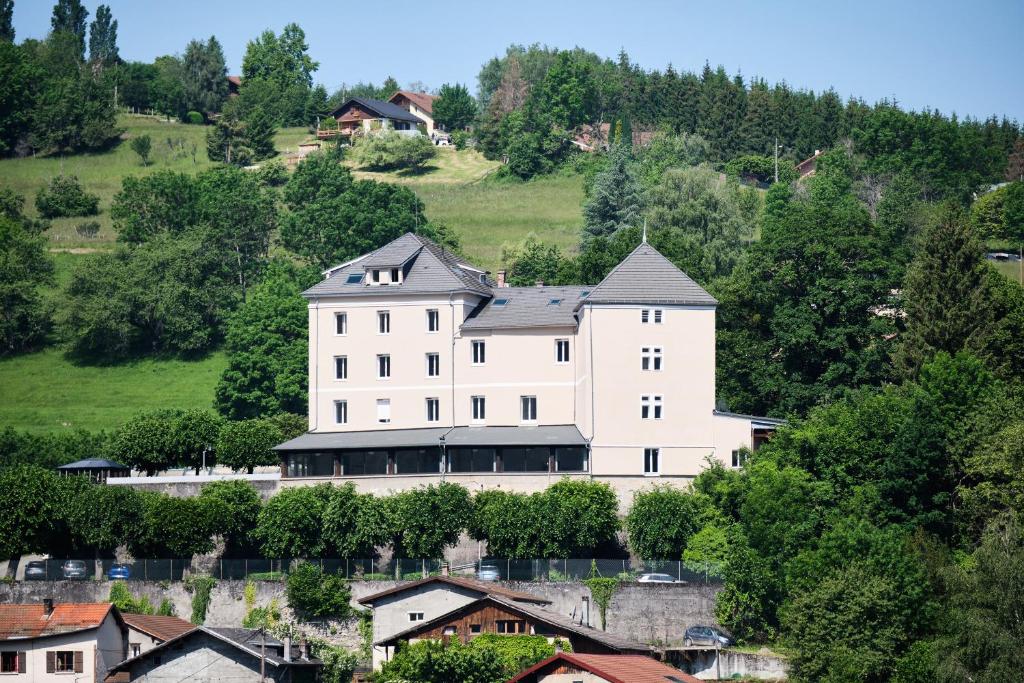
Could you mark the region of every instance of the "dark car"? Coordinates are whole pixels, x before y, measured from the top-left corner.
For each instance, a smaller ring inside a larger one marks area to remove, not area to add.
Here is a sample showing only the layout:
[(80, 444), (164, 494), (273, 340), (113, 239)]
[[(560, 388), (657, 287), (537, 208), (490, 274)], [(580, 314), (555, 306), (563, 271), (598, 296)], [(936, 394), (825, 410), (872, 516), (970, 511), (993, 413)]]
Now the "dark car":
[(25, 567), (24, 576), (24, 580), (45, 580), (47, 577), (46, 565), (45, 561), (40, 561), (28, 561)]
[(688, 647), (696, 645), (704, 645), (717, 648), (720, 647), (728, 647), (736, 644), (734, 639), (727, 633), (719, 628), (699, 625), (689, 627), (685, 632), (684, 637), (684, 645)]
[(107, 572), (107, 576), (109, 580), (123, 579), (129, 579), (131, 575), (131, 570), (129, 565), (121, 563), (114, 563)]
[(87, 568), (86, 563), (82, 560), (67, 560), (62, 565), (62, 574), (64, 579), (83, 579), (87, 578)]

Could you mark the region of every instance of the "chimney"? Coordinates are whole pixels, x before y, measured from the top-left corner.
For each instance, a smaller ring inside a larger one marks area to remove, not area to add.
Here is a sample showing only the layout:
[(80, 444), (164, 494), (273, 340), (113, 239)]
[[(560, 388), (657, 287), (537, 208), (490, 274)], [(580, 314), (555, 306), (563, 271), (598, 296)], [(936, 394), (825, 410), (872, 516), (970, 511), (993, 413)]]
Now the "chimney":
[(498, 270), (496, 274), (497, 288), (503, 288), (507, 287), (506, 280), (506, 270)]
[(285, 636), (283, 640), (284, 647), (283, 650), (283, 659), (286, 661), (291, 661), (291, 640), (290, 636)]
[(540, 288), (544, 287), (544, 281), (542, 280), (537, 280), (535, 284), (537, 286), (536, 287)]
[(53, 599), (49, 598), (43, 599), (44, 613), (47, 618), (52, 615), (54, 608), (54, 603)]

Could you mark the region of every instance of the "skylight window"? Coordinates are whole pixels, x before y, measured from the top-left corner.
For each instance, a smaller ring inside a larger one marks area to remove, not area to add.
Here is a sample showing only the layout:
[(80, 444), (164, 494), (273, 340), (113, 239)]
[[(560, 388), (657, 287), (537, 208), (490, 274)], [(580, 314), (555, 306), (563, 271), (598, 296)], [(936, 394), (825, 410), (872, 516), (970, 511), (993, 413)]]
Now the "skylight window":
[(580, 297), (581, 299), (586, 297), (591, 293), (590, 290), (585, 290), (580, 293)]
[(561, 303), (562, 299), (558, 298), (554, 298), (549, 300), (548, 305), (558, 305)]
[(362, 273), (354, 273), (348, 275), (346, 282), (348, 284), (355, 284), (361, 282), (363, 277)]
[(509, 300), (506, 298), (501, 298), (499, 299), (495, 299), (492, 306), (499, 307), (507, 305)]

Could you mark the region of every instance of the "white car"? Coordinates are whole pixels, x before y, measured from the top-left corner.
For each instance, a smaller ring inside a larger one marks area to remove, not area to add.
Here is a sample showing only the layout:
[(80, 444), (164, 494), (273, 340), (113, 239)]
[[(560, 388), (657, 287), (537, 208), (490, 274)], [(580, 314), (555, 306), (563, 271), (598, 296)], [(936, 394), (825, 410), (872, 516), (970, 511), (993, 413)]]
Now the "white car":
[(637, 578), (637, 583), (679, 583), (672, 575), (662, 573), (646, 573)]

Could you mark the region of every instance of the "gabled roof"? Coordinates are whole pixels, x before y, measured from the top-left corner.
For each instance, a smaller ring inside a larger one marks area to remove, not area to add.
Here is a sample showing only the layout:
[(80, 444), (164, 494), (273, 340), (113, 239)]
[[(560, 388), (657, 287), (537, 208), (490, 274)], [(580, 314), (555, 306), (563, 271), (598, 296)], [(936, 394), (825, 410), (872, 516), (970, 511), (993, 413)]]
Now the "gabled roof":
[(581, 303), (614, 304), (717, 305), (717, 301), (707, 292), (649, 244), (644, 241), (604, 278)]
[(535, 287), (514, 287), (500, 288), (493, 291), (493, 298), (473, 313), (462, 325), (462, 329), (503, 329), (562, 326), (575, 327), (577, 323), (575, 311), (582, 295), (594, 287), (568, 286)]
[(427, 113), (432, 115), (432, 108), (437, 96), (427, 93), (398, 90), (389, 98), (389, 102), (393, 103), (396, 98), (403, 96), (414, 103), (416, 106)]
[(54, 604), (52, 613), (47, 617), (43, 603), (29, 604), (0, 604), (0, 640), (30, 639), (87, 630), (99, 627), (111, 612), (120, 623), (120, 615), (111, 603), (62, 603)]
[(265, 643), (266, 647), (271, 649), (263, 651), (266, 662), (274, 667), (287, 666), (323, 666), (321, 661), (311, 657), (305, 660), (297, 658), (297, 649), (294, 644), (292, 649), (293, 659), (289, 661), (277, 654), (277, 649), (282, 648), (284, 644), (272, 636), (261, 634), (259, 629), (237, 628), (219, 628), (203, 626), (197, 626), (192, 629), (165, 641), (151, 649), (129, 658), (113, 667), (108, 674), (108, 680), (118, 671), (130, 670), (133, 665), (148, 658), (158, 656), (171, 650), (172, 646), (204, 634), (231, 645), (243, 653), (258, 659), (261, 655), (261, 643)]
[(569, 619), (535, 605), (515, 601), (499, 596), (489, 594), (475, 601), (434, 619), (420, 623), (406, 630), (376, 642), (373, 645), (388, 646), (404, 640), (415, 638), (419, 634), (451, 621), (458, 615), (466, 614), (489, 605), (496, 605), (511, 613), (540, 622), (564, 632), (596, 642), (614, 651), (630, 653), (646, 653), (654, 650), (649, 646), (596, 629), (578, 624)]
[[(489, 297), (493, 283), (486, 275), (485, 271), (475, 267), (425, 237), (411, 233), (407, 233), (378, 249), (364, 256), (326, 271), (328, 277), (302, 294), (307, 298), (340, 295), (375, 296), (393, 296), (397, 294), (444, 294), (450, 292), (470, 292)], [(363, 273), (368, 264), (377, 261), (393, 261), (409, 253), (414, 254), (404, 261), (406, 270), (401, 283), (396, 285), (366, 285), (360, 280), (349, 284), (349, 275)]]
[(591, 673), (611, 683), (699, 683), (699, 679), (668, 665), (643, 655), (621, 655), (575, 654), (560, 652), (523, 671), (507, 682), (515, 683), (529, 679), (530, 675), (548, 670), (552, 665), (567, 664)]
[(405, 109), (391, 102), (361, 97), (351, 97), (333, 111), (330, 115), (335, 116), (352, 105), (356, 105), (365, 110), (382, 118), (418, 124), (426, 122)]
[(131, 628), (139, 631), (161, 641), (166, 641), (184, 634), (195, 628), (193, 624), (185, 620), (172, 616), (147, 615), (124, 613), (122, 617), (125, 623)]
[(517, 602), (529, 602), (539, 604), (549, 604), (551, 601), (532, 594), (509, 590), (495, 583), (482, 582), (472, 579), (448, 576), (435, 576), (402, 584), (391, 588), (359, 599), (358, 603), (366, 605), (372, 605), (388, 597), (406, 592), (430, 584), (439, 584), (455, 586), (477, 592), (480, 596), (493, 595), (501, 596)]

